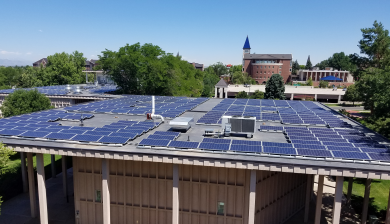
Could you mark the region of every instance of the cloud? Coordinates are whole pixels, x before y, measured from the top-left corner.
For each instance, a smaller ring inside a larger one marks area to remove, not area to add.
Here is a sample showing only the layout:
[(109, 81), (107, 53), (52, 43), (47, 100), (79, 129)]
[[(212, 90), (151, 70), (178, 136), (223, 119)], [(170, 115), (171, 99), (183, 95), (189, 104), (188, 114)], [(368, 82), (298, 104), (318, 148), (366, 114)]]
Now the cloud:
[(27, 52), (26, 55), (31, 55), (33, 53), (31, 52)]
[(39, 30), (39, 32), (43, 32), (43, 30)]
[(5, 55), (18, 55), (21, 53), (17, 52), (11, 52), (3, 50), (2, 51), (1, 49), (0, 54)]

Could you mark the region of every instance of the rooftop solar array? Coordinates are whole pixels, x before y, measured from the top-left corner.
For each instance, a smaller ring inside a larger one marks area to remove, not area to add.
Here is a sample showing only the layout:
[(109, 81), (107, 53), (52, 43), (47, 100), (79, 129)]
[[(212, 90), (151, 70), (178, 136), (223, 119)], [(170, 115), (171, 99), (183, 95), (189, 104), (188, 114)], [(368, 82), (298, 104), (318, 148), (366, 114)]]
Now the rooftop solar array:
[[(97, 101), (85, 104), (66, 107), (65, 109), (69, 111), (85, 112), (90, 113), (105, 113), (116, 114), (139, 115), (144, 115), (152, 112), (152, 107), (151, 96), (135, 95), (129, 95), (124, 97), (116, 99), (101, 101)], [(208, 100), (208, 98), (199, 98), (177, 97), (157, 96), (155, 100), (155, 114), (159, 114), (165, 118), (174, 118), (194, 108), (200, 104)]]
[[(68, 86), (67, 85), (59, 85), (55, 86), (49, 86), (39, 87), (29, 88), (25, 88), (25, 90), (30, 90), (35, 89), (39, 90), (37, 91), (46, 95), (66, 95), (70, 92), (65, 88)], [(97, 94), (101, 94), (114, 91), (117, 89), (117, 85), (113, 85), (99, 86), (92, 85), (88, 86), (82, 86), (81, 90), (85, 91), (82, 93)], [(4, 90), (0, 90), (0, 93), (5, 94), (13, 93), (13, 92), (18, 89), (2, 89)], [(71, 88), (74, 89), (77, 87), (71, 84)], [(72, 94), (78, 94), (73, 91), (71, 91)]]
[(259, 121), (266, 121), (279, 122), (284, 124), (288, 124), (312, 126), (321, 126), (340, 127), (347, 128), (352, 126), (343, 121), (336, 115), (330, 111), (325, 109), (315, 102), (307, 101), (268, 100), (268, 99), (259, 100), (255, 99), (228, 99), (223, 100), (197, 121), (197, 124), (221, 124), (221, 116), (248, 116), (255, 117)]
[[(45, 122), (34, 122), (34, 119), (29, 118), (27, 114), (21, 116), (13, 117), (10, 119), (5, 118), (0, 120), (0, 136), (5, 137), (20, 138), (32, 140), (63, 140), (81, 143), (90, 143), (113, 144), (122, 145), (155, 128), (161, 124), (159, 123), (148, 121), (131, 121), (121, 120), (102, 127), (91, 127), (69, 126), (60, 125), (59, 123)], [(23, 120), (22, 118), (28, 118), (27, 120)], [(31, 124), (27, 122), (31, 120)], [(172, 140), (176, 138), (169, 138)]]

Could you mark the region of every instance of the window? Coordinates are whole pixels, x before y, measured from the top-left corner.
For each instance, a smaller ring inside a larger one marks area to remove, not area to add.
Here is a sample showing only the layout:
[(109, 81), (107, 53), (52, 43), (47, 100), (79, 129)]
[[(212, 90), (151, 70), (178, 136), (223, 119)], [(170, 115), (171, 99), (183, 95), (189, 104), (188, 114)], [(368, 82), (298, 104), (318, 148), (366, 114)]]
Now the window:
[(282, 66), (279, 66), (280, 69), (282, 69)]
[(100, 190), (96, 190), (96, 197), (95, 202), (101, 202), (101, 191)]
[(258, 71), (255, 72), (258, 73)]
[(217, 207), (217, 214), (220, 215), (224, 215), (224, 202), (218, 202)]
[(271, 68), (271, 66), (268, 67)]
[(291, 72), (292, 70), (290, 67), (289, 71)]
[(258, 70), (258, 65), (257, 68)]
[(279, 74), (281, 74), (281, 71), (279, 71)]
[(260, 74), (262, 74), (262, 71), (260, 71)]
[(274, 69), (274, 66), (273, 67)]
[(246, 53), (248, 53), (250, 51), (246, 49), (245, 52)]
[(259, 67), (262, 68), (262, 66)]

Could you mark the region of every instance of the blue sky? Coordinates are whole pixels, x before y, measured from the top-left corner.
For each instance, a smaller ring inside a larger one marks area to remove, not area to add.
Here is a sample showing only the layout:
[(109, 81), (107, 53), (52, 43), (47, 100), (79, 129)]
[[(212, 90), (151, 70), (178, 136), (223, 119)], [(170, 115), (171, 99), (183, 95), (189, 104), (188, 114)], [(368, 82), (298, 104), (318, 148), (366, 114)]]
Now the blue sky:
[(390, 18), (389, 13), (390, 1), (380, 0), (367, 1), (351, 0), (308, 1), (304, 0), (254, 1), (160, 1), (69, 1), (10, 1), (0, 0), (0, 59), (16, 60), (30, 63), (57, 52), (71, 53), (75, 50), (82, 52), (87, 59), (96, 58), (104, 49), (117, 50), (126, 43), (133, 44), (137, 42), (158, 45), (167, 52), (176, 54), (178, 50), (185, 60), (209, 65), (219, 61), (225, 64), (241, 64), (242, 48), (248, 34), (253, 53), (291, 53), (300, 64), (305, 64), (308, 54), (314, 64), (329, 57), (336, 52), (359, 53), (358, 42), (361, 38), (361, 28), (371, 27), (375, 19), (382, 22), (386, 29), (390, 29)]

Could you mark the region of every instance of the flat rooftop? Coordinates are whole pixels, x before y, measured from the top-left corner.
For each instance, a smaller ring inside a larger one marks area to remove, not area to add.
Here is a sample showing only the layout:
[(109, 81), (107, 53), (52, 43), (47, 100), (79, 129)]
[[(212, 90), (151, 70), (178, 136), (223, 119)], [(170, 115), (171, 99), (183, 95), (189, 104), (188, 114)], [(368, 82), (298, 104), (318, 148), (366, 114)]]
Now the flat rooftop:
[[(151, 112), (151, 96), (136, 96), (128, 95), (113, 99), (76, 105), (62, 109), (56, 109), (8, 118), (0, 119), (0, 142), (19, 148), (18, 151), (27, 151), (32, 148), (43, 148), (61, 150), (76, 150), (82, 152), (89, 152), (174, 156), (197, 159), (211, 158), (232, 161), (267, 163), (279, 163), (296, 165), (334, 167), (350, 169), (376, 170), (390, 173), (390, 152), (388, 151), (389, 141), (361, 125), (346, 118), (317, 102), (305, 101), (226, 99), (218, 99), (156, 96), (156, 113), (166, 118), (162, 124), (160, 120), (146, 120), (146, 114)], [(222, 131), (220, 124), (222, 115), (257, 117), (256, 130), (251, 138), (247, 138), (245, 134), (238, 134), (225, 137), (204, 136), (205, 129), (216, 133)], [(172, 129), (168, 122), (175, 117), (190, 117), (194, 119), (189, 130), (179, 132)]]

